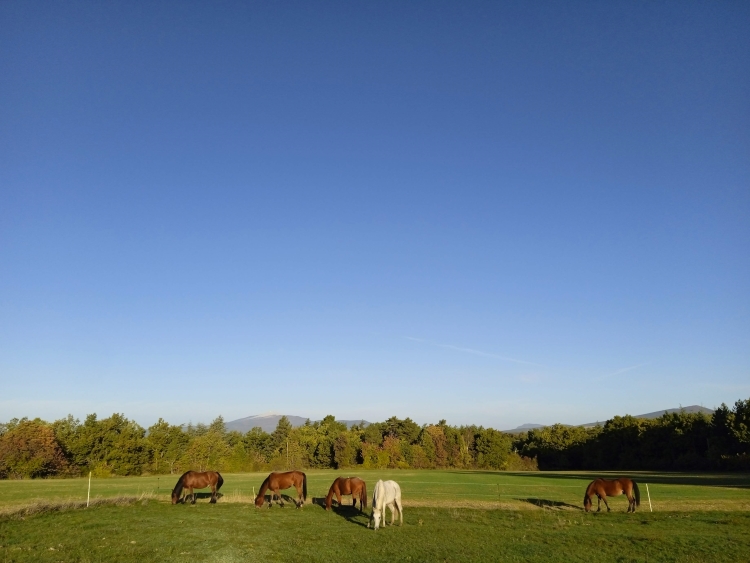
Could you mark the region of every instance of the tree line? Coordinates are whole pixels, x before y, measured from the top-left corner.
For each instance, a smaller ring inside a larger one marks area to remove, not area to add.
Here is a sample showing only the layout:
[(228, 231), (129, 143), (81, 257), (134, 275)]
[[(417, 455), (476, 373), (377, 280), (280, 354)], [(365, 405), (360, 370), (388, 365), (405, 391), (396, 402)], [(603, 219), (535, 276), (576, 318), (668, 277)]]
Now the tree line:
[(274, 432), (268, 433), (257, 427), (244, 434), (227, 430), (223, 418), (219, 417), (209, 424), (179, 426), (170, 424), (162, 419), (146, 429), (120, 414), (101, 419), (92, 413), (82, 422), (72, 416), (49, 423), (42, 420), (14, 419), (0, 426), (0, 478), (18, 478), (83, 475), (91, 471), (96, 476), (156, 474), (178, 474), (188, 470), (213, 470), (237, 472), (299, 468), (441, 468), (536, 469), (533, 460), (524, 458), (513, 449), (514, 437), (493, 429), (474, 426), (450, 427), (444, 422), (421, 426), (410, 419), (391, 418), (381, 423), (355, 425), (350, 428), (332, 416), (294, 428), (286, 417), (281, 417)]
[(176, 426), (161, 419), (147, 429), (118, 413), (102, 420), (92, 413), (82, 422), (72, 416), (49, 423), (40, 419), (15, 419), (0, 425), (0, 478), (18, 478), (79, 476), (91, 471), (96, 476), (159, 474), (178, 474), (190, 469), (235, 472), (305, 468), (423, 469), (436, 468), (512, 470), (590, 470), (594, 469), (637, 470), (750, 469), (750, 401), (737, 401), (731, 409), (724, 404), (711, 415), (674, 413), (655, 419), (639, 419), (629, 416), (613, 418), (600, 427), (588, 428), (555, 425), (514, 435), (479, 426), (450, 426), (443, 420), (435, 424), (420, 425), (411, 420), (392, 417), (383, 422), (349, 427), (332, 416), (294, 428), (285, 416), (270, 434), (257, 427), (244, 434), (227, 430), (222, 416), (207, 425)]
[(614, 417), (603, 425), (591, 428), (573, 427), (558, 424), (530, 431), (515, 442), (515, 446), (522, 455), (536, 458), (540, 469), (551, 470), (750, 470), (750, 400), (738, 400), (732, 408), (723, 404), (710, 416), (698, 413), (666, 413), (657, 419), (643, 419), (630, 416)]

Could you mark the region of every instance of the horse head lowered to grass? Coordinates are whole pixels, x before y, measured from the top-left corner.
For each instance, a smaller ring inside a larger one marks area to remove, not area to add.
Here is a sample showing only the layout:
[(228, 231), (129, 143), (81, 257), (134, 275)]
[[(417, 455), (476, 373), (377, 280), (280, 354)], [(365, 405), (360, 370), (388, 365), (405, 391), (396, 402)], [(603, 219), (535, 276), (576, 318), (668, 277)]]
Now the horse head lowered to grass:
[(597, 478), (589, 484), (585, 493), (583, 502), (586, 513), (592, 509), (592, 496), (597, 495), (598, 503), (597, 513), (601, 510), (601, 501), (603, 500), (608, 512), (610, 508), (606, 500), (607, 496), (617, 496), (621, 494), (625, 494), (628, 500), (628, 513), (635, 512), (636, 506), (640, 506), (640, 494), (638, 486), (636, 482), (628, 478), (621, 478), (612, 480)]
[(194, 489), (200, 489), (210, 487), (212, 494), (210, 503), (215, 503), (217, 500), (217, 493), (223, 484), (223, 477), (217, 472), (210, 471), (204, 472), (188, 471), (179, 478), (172, 492), (172, 504), (176, 504), (180, 502), (183, 490), (188, 490), (192, 500), (191, 504), (195, 504), (195, 498)]
[(367, 526), (369, 528), (370, 524), (374, 524), (374, 529), (378, 530), (382, 518), (384, 528), (386, 525), (386, 507), (390, 508), (392, 517), (390, 525), (394, 524), (396, 510), (398, 509), (400, 525), (403, 525), (403, 512), (401, 500), (401, 492), (400, 487), (396, 482), (391, 480), (385, 481), (379, 480), (376, 484), (373, 494), (372, 503), (372, 512), (370, 521)]
[(326, 510), (331, 510), (332, 498), (336, 494), (338, 505), (342, 506), (342, 495), (351, 495), (353, 504), (356, 508), (356, 503), (359, 498), (360, 504), (360, 511), (367, 507), (367, 493), (365, 481), (356, 477), (339, 477), (334, 481), (329, 490), (326, 500)]
[(300, 471), (291, 471), (282, 473), (272, 472), (263, 482), (254, 503), (258, 508), (262, 507), (265, 501), (265, 493), (269, 488), (272, 492), (269, 507), (272, 505), (274, 496), (278, 497), (279, 505), (283, 508), (284, 504), (279, 491), (294, 486), (298, 494), (298, 502), (294, 503), (299, 508), (303, 505), (307, 497), (307, 481), (306, 474)]

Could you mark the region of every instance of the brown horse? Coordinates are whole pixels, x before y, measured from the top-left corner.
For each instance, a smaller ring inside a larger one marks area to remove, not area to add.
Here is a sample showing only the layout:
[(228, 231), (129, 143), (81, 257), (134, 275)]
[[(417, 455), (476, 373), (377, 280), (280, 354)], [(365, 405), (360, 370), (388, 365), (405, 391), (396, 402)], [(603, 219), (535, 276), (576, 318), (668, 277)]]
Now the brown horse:
[(296, 507), (300, 508), (306, 500), (307, 494), (307, 483), (306, 474), (300, 471), (291, 471), (282, 473), (272, 472), (264, 481), (255, 500), (256, 507), (259, 508), (264, 504), (265, 498), (264, 494), (269, 488), (272, 492), (269, 507), (270, 508), (272, 504), (274, 496), (278, 497), (280, 507), (285, 506), (279, 491), (294, 486), (298, 494), (299, 502), (295, 502)]
[(640, 506), (640, 494), (638, 486), (636, 482), (628, 478), (621, 478), (612, 480), (597, 478), (589, 484), (585, 494), (583, 504), (586, 512), (590, 511), (592, 507), (592, 496), (596, 495), (598, 499), (598, 504), (597, 513), (601, 510), (600, 506), (603, 499), (608, 512), (610, 508), (606, 500), (607, 496), (617, 496), (621, 494), (625, 494), (628, 500), (628, 508), (627, 512), (635, 512), (636, 506)]
[(367, 498), (366, 485), (364, 481), (356, 477), (339, 477), (334, 481), (329, 490), (326, 500), (326, 510), (330, 510), (334, 493), (337, 499), (338, 505), (341, 506), (342, 502), (342, 495), (352, 495), (353, 506), (355, 506), (358, 498), (360, 502), (360, 513), (367, 505)]
[(202, 489), (210, 486), (212, 494), (210, 503), (215, 503), (217, 499), (217, 493), (223, 484), (223, 477), (217, 472), (210, 471), (204, 472), (188, 471), (181, 476), (178, 481), (172, 492), (172, 504), (177, 504), (180, 500), (184, 488), (187, 489), (192, 499), (191, 504), (195, 504), (195, 498), (194, 489)]

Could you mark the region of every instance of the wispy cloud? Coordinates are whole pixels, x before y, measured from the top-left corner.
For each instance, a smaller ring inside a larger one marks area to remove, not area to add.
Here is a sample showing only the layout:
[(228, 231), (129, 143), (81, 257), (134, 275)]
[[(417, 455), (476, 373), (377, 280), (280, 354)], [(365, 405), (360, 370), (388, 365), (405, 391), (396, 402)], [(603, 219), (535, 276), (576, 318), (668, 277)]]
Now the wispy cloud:
[(651, 362), (647, 362), (623, 368), (622, 368), (614, 372), (593, 378), (593, 380), (600, 380), (605, 379), (619, 375), (636, 369), (645, 366)]
[(406, 336), (405, 339), (411, 341), (418, 342), (445, 349), (457, 351), (484, 357), (492, 358), (514, 363), (538, 366), (543, 367), (541, 364), (500, 355), (470, 348), (461, 347), (449, 344), (442, 344), (419, 338)]

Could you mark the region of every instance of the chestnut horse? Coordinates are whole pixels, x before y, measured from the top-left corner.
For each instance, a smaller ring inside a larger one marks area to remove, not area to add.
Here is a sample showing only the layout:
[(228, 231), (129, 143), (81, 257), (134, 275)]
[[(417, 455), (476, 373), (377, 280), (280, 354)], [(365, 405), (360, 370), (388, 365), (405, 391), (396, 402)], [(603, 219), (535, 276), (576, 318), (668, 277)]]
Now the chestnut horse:
[(195, 498), (194, 489), (202, 489), (210, 486), (212, 494), (210, 503), (215, 503), (217, 500), (217, 493), (223, 484), (223, 477), (217, 472), (210, 471), (204, 472), (188, 471), (179, 478), (172, 492), (172, 504), (179, 503), (184, 488), (187, 489), (192, 498), (191, 504), (195, 504)]
[(356, 502), (358, 498), (360, 502), (360, 512), (367, 507), (367, 498), (366, 485), (364, 481), (356, 477), (339, 477), (334, 481), (329, 490), (326, 500), (326, 510), (330, 510), (334, 493), (337, 499), (338, 505), (342, 506), (342, 495), (352, 495), (353, 506), (356, 507)]
[(612, 480), (606, 479), (598, 478), (589, 484), (584, 497), (584, 508), (586, 512), (592, 510), (592, 496), (596, 495), (598, 499), (598, 504), (597, 513), (601, 510), (600, 506), (603, 499), (608, 512), (610, 508), (606, 500), (607, 496), (617, 496), (621, 494), (625, 494), (628, 500), (628, 508), (627, 512), (635, 512), (636, 506), (640, 506), (640, 494), (638, 486), (636, 482), (628, 478), (621, 478)]
[(300, 471), (290, 471), (282, 473), (272, 472), (264, 481), (255, 500), (256, 507), (260, 508), (264, 503), (265, 499), (264, 494), (269, 488), (272, 492), (269, 507), (270, 508), (272, 504), (274, 496), (278, 497), (280, 507), (285, 506), (279, 491), (294, 486), (298, 494), (299, 502), (294, 501), (298, 509), (303, 505), (306, 500), (307, 494), (307, 483), (306, 474)]

